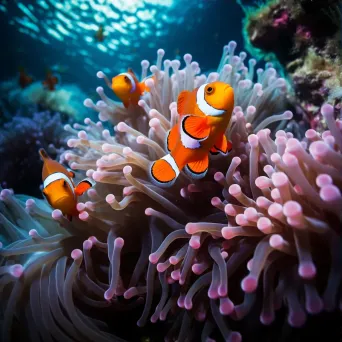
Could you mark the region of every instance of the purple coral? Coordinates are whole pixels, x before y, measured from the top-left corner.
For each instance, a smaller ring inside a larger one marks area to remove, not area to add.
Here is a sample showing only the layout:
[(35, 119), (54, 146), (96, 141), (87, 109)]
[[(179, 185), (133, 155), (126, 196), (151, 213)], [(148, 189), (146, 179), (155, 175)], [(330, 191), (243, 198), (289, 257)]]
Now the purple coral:
[(12, 120), (4, 124), (0, 131), (0, 157), (1, 161), (0, 176), (0, 181), (3, 186), (13, 188), (17, 192), (40, 196), (39, 186), (41, 182), (40, 163), (39, 155), (37, 153), (38, 149), (42, 147), (49, 151), (54, 158), (59, 149), (66, 146), (66, 133), (63, 128), (63, 124), (59, 113), (52, 113), (46, 111), (32, 113), (32, 117), (17, 115), (12, 118)]

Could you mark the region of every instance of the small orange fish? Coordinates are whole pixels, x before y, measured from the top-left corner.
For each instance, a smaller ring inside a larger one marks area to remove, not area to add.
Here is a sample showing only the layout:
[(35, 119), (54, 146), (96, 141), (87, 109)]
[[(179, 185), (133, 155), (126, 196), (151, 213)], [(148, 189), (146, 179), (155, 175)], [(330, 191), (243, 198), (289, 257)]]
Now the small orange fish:
[(80, 182), (75, 186), (72, 179), (75, 175), (73, 171), (67, 169), (62, 165), (56, 161), (51, 159), (44, 149), (40, 149), (39, 153), (43, 162), (44, 162), (42, 171), (43, 189), (43, 194), (52, 208), (61, 210), (63, 214), (67, 216), (71, 221), (71, 217), (77, 215), (78, 213), (76, 209), (77, 201), (77, 196), (81, 196), (86, 191), (90, 188), (95, 185), (94, 181), (88, 178), (86, 178)]
[(182, 91), (179, 95), (177, 105), (177, 109), (180, 116), (178, 123), (169, 131), (167, 138), (167, 148), (170, 153), (152, 164), (150, 171), (153, 180), (160, 186), (170, 186), (174, 183), (180, 172), (184, 168), (187, 173), (193, 178), (198, 179), (202, 178), (207, 174), (209, 163), (209, 153), (214, 155), (220, 153), (226, 155), (232, 148), (231, 142), (227, 140), (225, 133), (231, 118), (234, 105), (234, 89), (229, 85), (222, 82), (213, 82), (201, 86), (192, 91)]
[(42, 83), (44, 86), (46, 88), (51, 91), (53, 91), (55, 90), (55, 86), (58, 82), (58, 78), (54, 76), (53, 75), (51, 71), (47, 71), (46, 78)]
[(24, 68), (20, 68), (19, 71), (19, 77), (18, 82), (20, 87), (23, 89), (25, 88), (33, 82), (33, 78), (27, 74)]
[[(141, 82), (139, 82), (132, 69), (128, 69), (128, 73), (122, 73), (112, 78), (112, 89), (115, 94), (122, 102), (127, 109), (130, 104), (137, 105), (139, 100), (141, 96), (145, 91), (149, 92), (149, 88), (145, 86), (144, 80)], [(151, 78), (154, 79), (154, 77)]]

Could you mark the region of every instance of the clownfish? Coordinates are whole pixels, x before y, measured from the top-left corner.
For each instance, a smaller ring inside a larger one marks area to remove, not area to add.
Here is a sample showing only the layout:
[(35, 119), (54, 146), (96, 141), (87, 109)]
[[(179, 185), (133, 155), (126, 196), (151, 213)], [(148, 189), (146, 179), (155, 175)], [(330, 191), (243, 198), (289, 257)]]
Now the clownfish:
[(53, 75), (51, 71), (47, 71), (46, 77), (45, 81), (42, 82), (43, 86), (49, 90), (49, 91), (53, 91), (55, 90), (55, 86), (58, 82), (58, 78), (54, 76)]
[(90, 188), (95, 185), (95, 182), (89, 178), (86, 178), (80, 182), (75, 187), (73, 179), (76, 176), (72, 170), (66, 168), (58, 162), (50, 158), (44, 149), (40, 149), (39, 153), (43, 162), (44, 162), (42, 171), (43, 191), (44, 196), (52, 208), (58, 209), (71, 220), (71, 217), (79, 214), (76, 208), (77, 202), (77, 197), (81, 195)]
[(132, 69), (128, 69), (128, 72), (120, 74), (112, 78), (112, 89), (115, 94), (122, 102), (125, 108), (128, 108), (130, 104), (137, 105), (139, 100), (144, 91), (150, 92), (149, 88), (144, 83), (145, 79), (141, 82), (139, 82)]
[(213, 82), (208, 84), (204, 84), (192, 91), (183, 91), (179, 94), (177, 104), (177, 109), (180, 116), (178, 122), (169, 132), (167, 136), (166, 146), (169, 154), (151, 164), (150, 174), (155, 183), (161, 186), (170, 186), (174, 183), (180, 172), (183, 168), (192, 178), (197, 179), (203, 178), (207, 174), (209, 163), (209, 153), (213, 155), (220, 153), (226, 155), (232, 150), (232, 143), (225, 137), (225, 132), (229, 124), (234, 106), (234, 89), (229, 85), (222, 82)]

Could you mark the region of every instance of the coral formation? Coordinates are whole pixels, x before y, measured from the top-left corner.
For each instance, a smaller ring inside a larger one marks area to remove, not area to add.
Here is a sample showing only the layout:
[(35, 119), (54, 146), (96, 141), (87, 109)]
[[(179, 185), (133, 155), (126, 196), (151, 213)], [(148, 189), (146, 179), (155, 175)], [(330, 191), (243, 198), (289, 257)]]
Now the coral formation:
[[(244, 332), (234, 331), (235, 322), (245, 317), (257, 303), (261, 301), (260, 321), (267, 326), (273, 322), (276, 311), (285, 305), (289, 324), (296, 327), (305, 324), (307, 315), (341, 308), (341, 213), (342, 122), (334, 119), (332, 106), (324, 105), (321, 110), (330, 130), (321, 134), (308, 130), (303, 141), (296, 140), (286, 127), (293, 114), (285, 109), (286, 83), (269, 63), (265, 70), (257, 69), (257, 83), (253, 84), (255, 60), (249, 60), (245, 67), (246, 54), (234, 55), (236, 42), (230, 42), (224, 49), (218, 72), (202, 76), (198, 65), (189, 54), (184, 56), (185, 68), (180, 70), (180, 61), (162, 61), (164, 50), (158, 50), (157, 64), (150, 68), (156, 80), (145, 80), (151, 91), (139, 103), (139, 107), (121, 108), (107, 97), (102, 86), (96, 89), (102, 99), (95, 104), (89, 99), (84, 104), (98, 111), (100, 120), (113, 122), (115, 134), (86, 118), (85, 125), (66, 129), (74, 137), (68, 140), (69, 149), (60, 156), (78, 173), (85, 172), (97, 182), (95, 189), (89, 190), (77, 207), (80, 218), (70, 222), (57, 210), (51, 212), (44, 201), (26, 200), (26, 214), (22, 198), (16, 198), (8, 189), (1, 192), (0, 211), (6, 239), (0, 253), (2, 260), (0, 284), (2, 288), (1, 306), (4, 311), (2, 335), (4, 342), (13, 340), (26, 330), (32, 340), (52, 341), (52, 335), (59, 341), (121, 341), (114, 333), (126, 339), (128, 331), (120, 332), (120, 324), (107, 318), (135, 306), (143, 307), (137, 326), (164, 321), (169, 329), (165, 340), (192, 341), (240, 341)], [(228, 157), (217, 157), (204, 180), (194, 181), (182, 172), (173, 188), (161, 189), (152, 183), (148, 173), (150, 162), (167, 153), (164, 145), (167, 132), (178, 118), (176, 102), (179, 92), (218, 79), (231, 84), (235, 91), (236, 105), (227, 135), (233, 143), (233, 149)], [(147, 75), (148, 61), (142, 61), (142, 79)], [(97, 76), (111, 84), (102, 71)], [(60, 231), (57, 222), (65, 229)]]
[(245, 39), (248, 50), (254, 53), (272, 59), (276, 58), (283, 66), (290, 77), (293, 84), (295, 95), (292, 99), (296, 104), (301, 106), (308, 116), (311, 123), (311, 128), (322, 130), (326, 128), (319, 113), (319, 109), (323, 103), (328, 102), (335, 105), (341, 101), (342, 78), (341, 13), (338, 0), (323, 1), (295, 0), (275, 0), (267, 2), (259, 8), (249, 8), (245, 10), (247, 15), (244, 21), (245, 31)]
[(42, 147), (46, 149), (55, 157), (61, 153), (66, 146), (66, 142), (67, 132), (63, 130), (64, 125), (62, 121), (60, 113), (53, 113), (46, 111), (37, 112), (32, 107), (28, 110), (32, 115), (22, 115), (19, 113), (13, 117), (0, 128), (0, 158), (1, 162), (0, 173), (0, 180), (3, 187), (9, 188), (13, 188), (16, 192), (29, 194), (33, 196), (40, 196), (41, 194), (39, 187), (41, 180), (41, 163), (37, 151)]
[(72, 84), (67, 84), (59, 85), (56, 90), (50, 91), (44, 88), (40, 81), (31, 84), (24, 89), (19, 88), (16, 80), (9, 80), (0, 84), (0, 107), (12, 113), (14, 108), (22, 108), (22, 110), (33, 105), (39, 105), (41, 110), (47, 110), (63, 114), (76, 121), (82, 121), (85, 117), (93, 115), (88, 109), (81, 105), (86, 94), (76, 85)]

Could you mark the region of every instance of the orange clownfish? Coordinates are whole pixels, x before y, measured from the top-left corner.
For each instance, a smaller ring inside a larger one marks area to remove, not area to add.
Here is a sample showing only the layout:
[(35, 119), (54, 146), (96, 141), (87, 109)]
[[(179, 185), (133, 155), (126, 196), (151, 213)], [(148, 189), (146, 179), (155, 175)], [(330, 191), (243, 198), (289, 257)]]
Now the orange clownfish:
[(177, 105), (177, 109), (180, 116), (178, 123), (169, 131), (167, 138), (167, 148), (170, 153), (153, 163), (150, 170), (151, 177), (159, 186), (170, 186), (174, 183), (180, 172), (184, 168), (187, 173), (193, 178), (198, 179), (202, 178), (206, 175), (209, 164), (209, 153), (214, 155), (220, 153), (226, 155), (232, 148), (231, 142), (227, 140), (225, 133), (231, 118), (234, 105), (234, 89), (229, 85), (222, 82), (213, 82), (208, 84), (204, 84), (192, 91), (182, 91), (179, 95)]
[(46, 79), (41, 83), (45, 86), (44, 87), (51, 91), (53, 91), (55, 90), (55, 86), (58, 82), (58, 78), (54, 76), (53, 75), (51, 71), (48, 71), (46, 75)]
[(144, 80), (140, 83), (132, 70), (133, 69), (128, 69), (128, 72), (120, 74), (112, 78), (112, 89), (115, 94), (123, 103), (126, 109), (130, 104), (137, 105), (140, 98), (144, 91), (149, 91), (149, 88), (145, 86)]
[(78, 214), (76, 207), (77, 203), (77, 196), (81, 196), (86, 191), (90, 188), (95, 185), (94, 181), (88, 178), (86, 178), (80, 182), (75, 186), (72, 179), (76, 175), (72, 171), (67, 169), (58, 162), (50, 158), (44, 149), (40, 149), (39, 153), (44, 163), (42, 171), (43, 193), (48, 202), (53, 209), (58, 209), (71, 220), (71, 217)]

